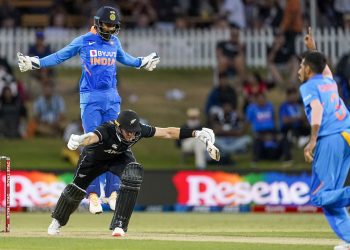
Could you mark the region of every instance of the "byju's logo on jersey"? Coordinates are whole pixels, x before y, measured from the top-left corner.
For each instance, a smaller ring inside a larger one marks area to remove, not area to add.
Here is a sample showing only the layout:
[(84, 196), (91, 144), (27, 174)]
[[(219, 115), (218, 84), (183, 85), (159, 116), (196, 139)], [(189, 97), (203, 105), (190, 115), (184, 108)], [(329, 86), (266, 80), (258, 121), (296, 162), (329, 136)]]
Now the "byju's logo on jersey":
[(90, 50), (90, 64), (93, 65), (115, 65), (116, 61), (115, 60), (116, 56), (116, 52), (114, 51), (108, 51), (94, 50)]
[(90, 50), (90, 57), (97, 57), (97, 50)]

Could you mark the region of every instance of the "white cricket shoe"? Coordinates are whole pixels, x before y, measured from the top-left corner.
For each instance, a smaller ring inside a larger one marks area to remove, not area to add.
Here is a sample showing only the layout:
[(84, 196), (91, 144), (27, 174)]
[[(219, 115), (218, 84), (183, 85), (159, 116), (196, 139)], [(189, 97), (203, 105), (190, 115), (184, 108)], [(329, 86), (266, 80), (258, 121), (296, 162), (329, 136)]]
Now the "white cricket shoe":
[(117, 237), (121, 237), (125, 236), (125, 233), (123, 229), (118, 227), (117, 227), (113, 230), (112, 235), (112, 236)]
[(340, 244), (334, 247), (334, 250), (350, 250), (350, 244), (348, 243), (343, 243), (341, 244)]
[(48, 228), (48, 234), (51, 235), (58, 235), (60, 231), (61, 226), (59, 222), (55, 219), (54, 218)]
[(95, 214), (99, 214), (103, 212), (102, 206), (101, 206), (99, 198), (96, 193), (91, 193), (89, 196), (89, 209), (90, 213)]
[(114, 211), (115, 209), (116, 204), (116, 200), (118, 195), (116, 191), (113, 191), (110, 196), (107, 200), (107, 202), (109, 205), (110, 209)]

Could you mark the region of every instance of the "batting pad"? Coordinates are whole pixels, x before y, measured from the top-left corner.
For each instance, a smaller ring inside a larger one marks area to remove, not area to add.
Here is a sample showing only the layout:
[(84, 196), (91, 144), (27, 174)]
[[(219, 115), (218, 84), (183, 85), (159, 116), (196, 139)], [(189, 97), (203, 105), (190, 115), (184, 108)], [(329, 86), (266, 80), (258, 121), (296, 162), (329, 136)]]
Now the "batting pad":
[(59, 221), (60, 225), (62, 226), (66, 225), (68, 221), (70, 216), (78, 207), (82, 199), (85, 197), (86, 193), (85, 191), (74, 184), (68, 184), (64, 190), (63, 191), (60, 197), (52, 214), (52, 218), (54, 218)]
[(121, 187), (117, 198), (115, 211), (110, 226), (110, 230), (114, 230), (117, 226), (121, 228), (126, 232), (127, 230), (129, 221), (136, 203), (137, 197), (142, 183), (143, 177), (143, 168), (140, 164), (134, 163), (130, 163), (123, 172), (121, 179)]

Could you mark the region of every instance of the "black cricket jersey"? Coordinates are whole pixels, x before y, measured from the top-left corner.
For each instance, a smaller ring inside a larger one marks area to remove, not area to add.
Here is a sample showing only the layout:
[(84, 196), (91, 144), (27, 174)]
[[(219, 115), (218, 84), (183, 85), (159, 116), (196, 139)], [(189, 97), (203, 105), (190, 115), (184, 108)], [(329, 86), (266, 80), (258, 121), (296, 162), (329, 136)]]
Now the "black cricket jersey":
[(147, 125), (140, 123), (141, 129), (140, 135), (136, 136), (135, 140), (128, 142), (121, 140), (121, 135), (118, 131), (115, 121), (110, 121), (103, 124), (96, 128), (94, 132), (99, 138), (99, 142), (89, 145), (84, 148), (85, 153), (87, 153), (91, 156), (96, 160), (109, 160), (115, 158), (119, 155), (129, 150), (136, 143), (142, 138), (146, 138), (153, 137), (155, 133), (155, 127)]

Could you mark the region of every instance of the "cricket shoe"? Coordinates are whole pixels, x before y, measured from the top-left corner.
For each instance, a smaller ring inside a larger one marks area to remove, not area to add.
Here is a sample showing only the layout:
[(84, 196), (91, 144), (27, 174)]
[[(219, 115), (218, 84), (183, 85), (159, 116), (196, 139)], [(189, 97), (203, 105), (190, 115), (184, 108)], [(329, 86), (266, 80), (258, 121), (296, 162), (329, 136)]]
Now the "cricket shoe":
[(48, 234), (51, 235), (58, 235), (60, 231), (61, 226), (59, 222), (55, 219), (54, 218), (48, 228)]
[(99, 214), (103, 212), (103, 210), (99, 200), (99, 198), (96, 193), (91, 193), (89, 196), (89, 209), (90, 213), (95, 214)]
[(340, 244), (334, 247), (334, 250), (350, 250), (350, 244), (348, 243), (343, 243), (341, 244)]
[(125, 233), (123, 229), (118, 227), (117, 227), (113, 230), (112, 235), (112, 236), (117, 237), (121, 237), (125, 236)]
[(107, 202), (109, 205), (110, 209), (114, 211), (115, 209), (116, 204), (116, 200), (118, 195), (116, 191), (113, 191), (107, 201)]

